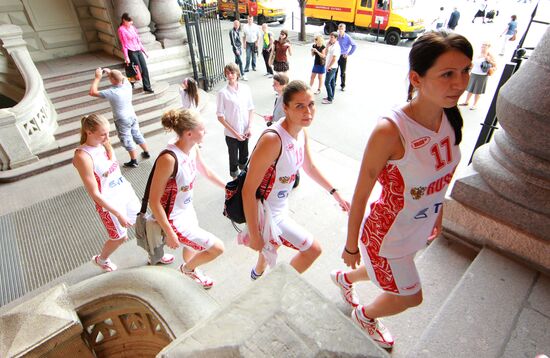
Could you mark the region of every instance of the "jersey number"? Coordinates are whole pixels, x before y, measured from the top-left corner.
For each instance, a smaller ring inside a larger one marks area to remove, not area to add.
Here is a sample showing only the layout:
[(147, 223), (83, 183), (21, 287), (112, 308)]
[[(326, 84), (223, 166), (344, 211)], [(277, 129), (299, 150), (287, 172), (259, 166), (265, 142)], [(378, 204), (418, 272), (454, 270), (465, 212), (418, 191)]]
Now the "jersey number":
[[(440, 170), (447, 164), (452, 163), (452, 157), (451, 146), (449, 137), (446, 137), (439, 143), (434, 144), (430, 149), (430, 153), (435, 157), (436, 164), (435, 165), (436, 170)], [(444, 152), (445, 158), (443, 158), (442, 151)]]

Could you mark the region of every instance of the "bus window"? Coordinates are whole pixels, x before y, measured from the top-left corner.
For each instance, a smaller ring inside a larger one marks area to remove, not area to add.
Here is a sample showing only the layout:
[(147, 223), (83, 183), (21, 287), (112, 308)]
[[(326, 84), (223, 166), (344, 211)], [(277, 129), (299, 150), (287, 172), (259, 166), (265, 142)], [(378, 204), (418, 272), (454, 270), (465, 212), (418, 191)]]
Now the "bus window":
[(361, 0), (361, 2), (360, 6), (363, 7), (371, 8), (372, 6), (372, 0)]
[(377, 8), (381, 10), (388, 10), (388, 0), (377, 0)]

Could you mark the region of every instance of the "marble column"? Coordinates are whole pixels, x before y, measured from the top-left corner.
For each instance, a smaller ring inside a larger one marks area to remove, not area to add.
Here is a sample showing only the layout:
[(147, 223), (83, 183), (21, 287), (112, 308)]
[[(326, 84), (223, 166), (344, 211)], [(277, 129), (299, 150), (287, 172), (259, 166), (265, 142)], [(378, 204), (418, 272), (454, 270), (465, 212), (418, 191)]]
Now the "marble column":
[(457, 181), (450, 196), (458, 203), (450, 203), (446, 227), (451, 231), (461, 231), (463, 235), (473, 235), (481, 244), (494, 246), (544, 269), (550, 269), (550, 100), (548, 96), (550, 92), (550, 27), (528, 60), (524, 61), (520, 68), (501, 89), (498, 96), (496, 112), (501, 128), (497, 130), (493, 141), (477, 150), (473, 160), (474, 173)]
[(179, 23), (182, 13), (182, 11), (176, 0), (151, 0), (149, 5), (152, 18), (156, 25), (155, 37), (162, 43), (164, 48), (173, 46), (182, 45), (186, 39), (185, 32), (182, 25)]
[(161, 44), (157, 42), (149, 26), (151, 23), (151, 15), (143, 0), (118, 0), (114, 2), (114, 13), (117, 18), (114, 20), (120, 21), (122, 14), (127, 13), (132, 17), (134, 25), (138, 32), (144, 47), (148, 50), (150, 50), (162, 48)]

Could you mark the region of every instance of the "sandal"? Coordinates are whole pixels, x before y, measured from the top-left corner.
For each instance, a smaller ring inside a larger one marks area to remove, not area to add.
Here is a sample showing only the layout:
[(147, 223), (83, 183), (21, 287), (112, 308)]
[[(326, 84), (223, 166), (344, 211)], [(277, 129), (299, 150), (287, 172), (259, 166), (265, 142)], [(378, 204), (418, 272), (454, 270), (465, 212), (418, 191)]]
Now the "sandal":
[(98, 266), (103, 270), (107, 272), (117, 271), (117, 266), (113, 263), (112, 263), (110, 259), (106, 259), (102, 264), (101, 262), (100, 255), (96, 255), (92, 257), (92, 262), (96, 264)]
[(212, 279), (204, 274), (197, 268), (196, 267), (193, 271), (185, 269), (184, 264), (180, 265), (179, 269), (182, 273), (201, 285), (204, 289), (209, 289), (212, 287), (214, 283)]
[[(162, 258), (157, 262), (154, 264), (161, 264), (166, 265), (171, 264), (174, 260), (175, 259), (174, 255), (168, 254), (164, 254)], [(150, 257), (147, 264), (152, 265)]]
[(470, 105), (466, 102), (462, 103), (460, 103), (459, 106), (466, 106)]

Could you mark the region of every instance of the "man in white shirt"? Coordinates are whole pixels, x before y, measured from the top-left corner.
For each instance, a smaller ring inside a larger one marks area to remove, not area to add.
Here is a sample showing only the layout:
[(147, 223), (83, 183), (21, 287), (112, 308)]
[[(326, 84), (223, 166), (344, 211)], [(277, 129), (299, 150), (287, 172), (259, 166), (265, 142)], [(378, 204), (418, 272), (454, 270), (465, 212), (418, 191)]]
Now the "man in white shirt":
[(330, 35), (327, 49), (326, 60), (326, 72), (325, 85), (327, 93), (327, 97), (324, 98), (322, 102), (324, 104), (331, 104), (334, 98), (336, 85), (336, 77), (338, 65), (338, 59), (340, 58), (341, 52), (340, 46), (338, 42), (338, 33), (333, 31)]
[(247, 24), (243, 25), (242, 29), (243, 35), (243, 45), (246, 46), (246, 64), (244, 72), (249, 72), (250, 62), (252, 62), (252, 70), (256, 72), (256, 57), (262, 36), (259, 26), (253, 23), (253, 16), (248, 16), (247, 20)]
[(250, 126), (254, 113), (254, 106), (250, 90), (247, 85), (238, 82), (240, 72), (238, 67), (235, 63), (230, 63), (224, 67), (224, 74), (228, 82), (227, 86), (219, 91), (217, 97), (217, 117), (219, 121), (225, 128), (224, 132), (229, 156), (229, 162), (230, 176), (236, 178), (239, 173), (239, 169), (243, 170), (248, 160), (248, 140), (250, 136)]

